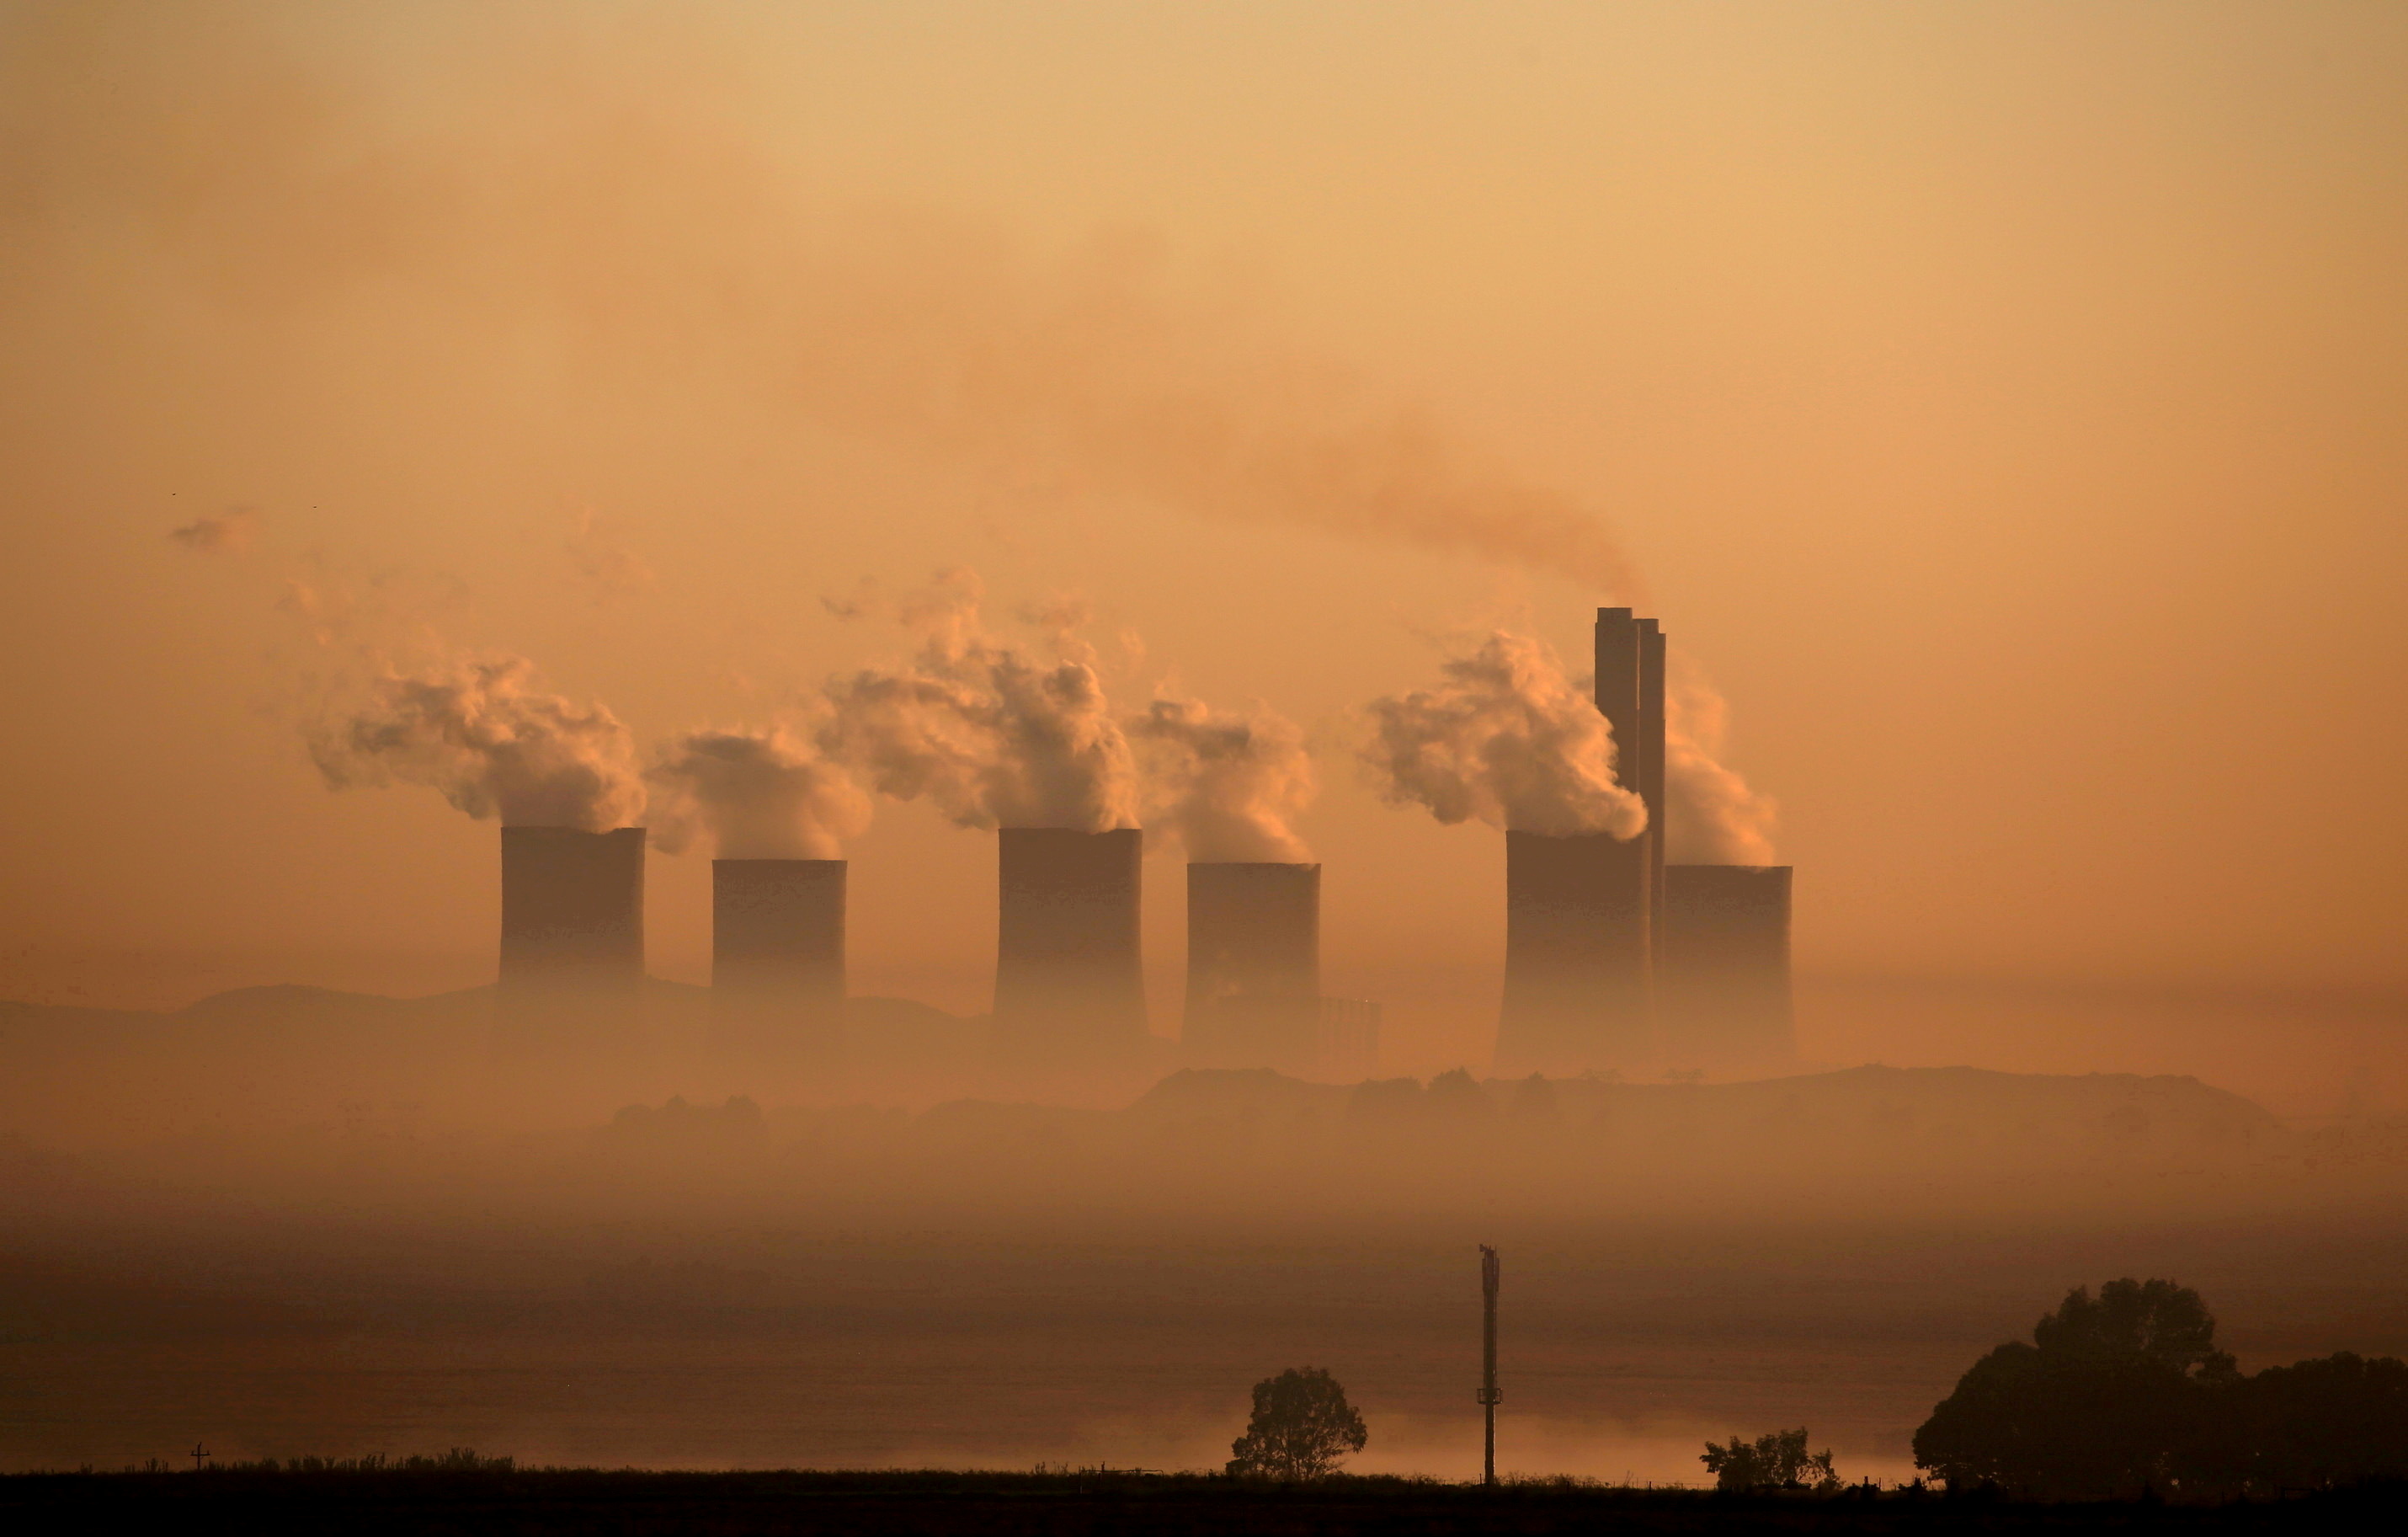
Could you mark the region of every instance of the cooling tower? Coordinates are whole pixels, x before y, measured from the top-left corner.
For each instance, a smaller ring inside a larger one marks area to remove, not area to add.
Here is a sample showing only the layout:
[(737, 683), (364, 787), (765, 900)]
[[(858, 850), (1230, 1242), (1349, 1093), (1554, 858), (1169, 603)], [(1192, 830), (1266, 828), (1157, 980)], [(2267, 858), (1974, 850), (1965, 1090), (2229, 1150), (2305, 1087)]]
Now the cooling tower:
[(713, 860), (713, 990), (720, 998), (783, 1009), (814, 1010), (833, 1015), (845, 998), (846, 860), (720, 858)]
[(1540, 1071), (1554, 1076), (1639, 1065), (1652, 1056), (1650, 905), (1651, 830), (1626, 841), (1602, 833), (1564, 837), (1511, 831), (1507, 832), (1507, 936), (1504, 992), (1494, 1071), (1504, 1077)]
[(1134, 827), (1090, 833), (1067, 829), (1006, 827), (998, 831), (999, 906), (995, 1013), (998, 1052), (1007, 1059), (1048, 1068), (1111, 1064), (1145, 1043), (1146, 1027), (1140, 940), (1141, 832)]
[(552, 826), (504, 826), (501, 830), (503, 899), (499, 985), (505, 998), (567, 997), (636, 998), (644, 977), (643, 890), (645, 829), (632, 826), (601, 833)]
[(1271, 1068), (1297, 1074), (1315, 1070), (1320, 1054), (1319, 906), (1321, 866), (1308, 863), (1226, 862), (1187, 866), (1188, 960), (1182, 1056), (1192, 1067)]
[(1791, 868), (1672, 864), (1667, 871), (1665, 960), (1658, 991), (1664, 1029), (1663, 1056), (1681, 1065), (1779, 1065), (1794, 1057), (1795, 1037), (1790, 982)]

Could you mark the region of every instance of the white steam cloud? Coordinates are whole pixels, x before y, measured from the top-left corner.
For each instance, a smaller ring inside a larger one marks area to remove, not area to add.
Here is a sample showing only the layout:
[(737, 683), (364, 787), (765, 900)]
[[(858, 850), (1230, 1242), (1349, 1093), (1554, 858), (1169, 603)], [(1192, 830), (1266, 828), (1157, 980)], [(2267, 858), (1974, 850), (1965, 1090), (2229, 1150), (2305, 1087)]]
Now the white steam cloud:
[(1777, 858), (1771, 838), (1777, 810), (1772, 800), (1751, 790), (1742, 777), (1720, 764), (1728, 709), (1719, 693), (1677, 652), (1670, 659), (1667, 705), (1665, 815), (1667, 859), (1678, 863), (1770, 865)]
[(1539, 639), (1496, 631), (1470, 654), (1446, 660), (1437, 686), (1374, 700), (1368, 711), (1376, 734), (1361, 754), (1385, 798), (1396, 804), (1421, 804), (1445, 825), (1477, 819), (1504, 829), (1562, 836), (1603, 832), (1627, 840), (1645, 829), (1647, 813), (1641, 797), (1615, 780), (1615, 748), (1609, 724), (1590, 697), (1569, 678), (1555, 653)]
[(1174, 838), (1193, 862), (1306, 861), (1310, 853), (1292, 829), (1292, 821), (1312, 799), (1317, 783), (1301, 732), (1283, 718), (1260, 710), (1242, 714), (1214, 710), (1197, 700), (1161, 696), (1126, 725), (1143, 772), (1147, 826)]
[(498, 816), (505, 825), (568, 826), (601, 832), (638, 820), (646, 799), (628, 731), (608, 709), (538, 690), (533, 665), (522, 657), (456, 660), (409, 674), (385, 668), (370, 683), (367, 699), (338, 718), (321, 721), (308, 733), (312, 756), (330, 789), (410, 783), (435, 788), (458, 809), (478, 819)]
[(685, 734), (666, 746), (646, 777), (655, 790), (650, 816), (653, 842), (665, 852), (678, 854), (697, 840), (707, 840), (721, 857), (834, 859), (841, 856), (843, 840), (867, 830), (872, 813), (869, 800), (840, 767), (820, 755), (811, 743), (779, 725), (764, 729), (703, 730)]
[[(1632, 602), (1641, 585), (1596, 495), (1532, 475), (1425, 401), (1359, 381), (1299, 350), (1274, 312), (1191, 282), (1143, 238), (1106, 237), (1057, 255), (1025, 251), (978, 222), (825, 206), (767, 142), (723, 59), (742, 58), (749, 36), (673, 21), (571, 26), (547, 47), (472, 8), (453, 26), (485, 74), (428, 119), (428, 93), (318, 50), (280, 7), (119, 7), (94, 3), (43, 11), (0, 51), (0, 132), (47, 149), (11, 167), (7, 238), (85, 293), (88, 231), (126, 231), (182, 302), (275, 315), (277, 335), (332, 337), (345, 357), (375, 345), (405, 363), (430, 336), (443, 369), (458, 370), (457, 339), (485, 338), (499, 360), (548, 344), (605, 399), (648, 411), (653, 383), (677, 370), (796, 424), (858, 435), (956, 462), (999, 484), (1056, 486), (1072, 497), (1172, 508), (1197, 517), (1284, 524), (1519, 567)], [(858, 717), (840, 735), (882, 761), (882, 784), (915, 785), (974, 823), (1026, 815), (1076, 826), (1133, 816), (1116, 733), (1091, 725), (1093, 676), (981, 645), (857, 682)], [(1668, 770), (1726, 840), (1747, 826), (1697, 730)], [(580, 529), (569, 554), (602, 596), (644, 586), (641, 563)], [(195, 551), (233, 549), (241, 525), (203, 519), (175, 536)], [(148, 315), (156, 296), (132, 289), (109, 300)]]
[(980, 587), (973, 574), (955, 571), (930, 594), (905, 602), (900, 616), (927, 638), (909, 664), (864, 670), (830, 682), (825, 693), (831, 714), (817, 735), (823, 752), (855, 769), (879, 793), (899, 799), (927, 798), (956, 824), (970, 827), (1025, 826), (1099, 831), (1140, 825), (1141, 808), (1135, 760), (1090, 653), (1066, 633), (1055, 633), (1056, 658), (1048, 662), (989, 636), (979, 624)]

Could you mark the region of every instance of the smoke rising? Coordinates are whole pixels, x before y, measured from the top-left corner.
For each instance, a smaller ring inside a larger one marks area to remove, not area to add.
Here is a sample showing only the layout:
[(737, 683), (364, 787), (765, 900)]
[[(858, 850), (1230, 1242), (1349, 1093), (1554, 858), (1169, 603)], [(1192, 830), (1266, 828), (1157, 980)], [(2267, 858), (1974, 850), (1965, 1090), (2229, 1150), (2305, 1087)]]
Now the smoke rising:
[(971, 573), (955, 571), (932, 591), (904, 601), (897, 616), (926, 636), (920, 652), (907, 664), (865, 669), (831, 681), (824, 692), (831, 713), (817, 734), (821, 750), (861, 774), (877, 792), (904, 801), (925, 797), (960, 826), (1023, 826), (1099, 831), (1140, 825), (1140, 804), (1135, 761), (1089, 650), (1066, 632), (1055, 634), (1056, 659), (1047, 662), (988, 635), (979, 619), (980, 586)]
[(666, 746), (646, 778), (656, 789), (650, 814), (652, 842), (666, 853), (679, 854), (696, 840), (706, 840), (720, 856), (737, 858), (840, 858), (843, 840), (867, 829), (872, 813), (869, 800), (838, 766), (817, 754), (810, 742), (778, 725), (765, 729), (704, 730), (686, 734)]
[[(791, 420), (952, 460), (998, 482), (1484, 559), (1635, 602), (1643, 585), (1595, 498), (1524, 474), (1424, 401), (1366, 384), (1300, 349), (1259, 306), (1188, 284), (1143, 237), (1100, 237), (1057, 255), (1033, 254), (973, 221), (825, 206), (767, 148), (735, 85), (743, 39), (692, 22), (570, 29), (575, 47), (536, 49), (513, 27), (461, 22), (474, 71), (434, 114), (395, 78), (310, 45), (272, 8), (213, 7), (208, 20), (96, 4), (27, 12), (0, 62), (0, 128), (37, 151), (10, 157), (10, 242), (64, 272), (85, 271), (92, 230), (132, 240), (182, 299), (301, 326), (317, 320), (403, 358), (423, 334), (472, 336), (552, 356), (602, 394), (691, 375)], [(883, 700), (888, 727), (847, 726), (847, 740), (883, 736), (884, 783), (916, 786), (977, 824), (1009, 812), (1069, 826), (1128, 818), (1112, 732), (1071, 724), (1091, 702), (1093, 674), (974, 648), (859, 686), (857, 715)], [(599, 597), (642, 588), (643, 565), (583, 525), (568, 553)], [(1746, 820), (1698, 736), (1673, 761), (1727, 841)], [(1043, 717), (1068, 733), (1057, 745), (982, 756), (979, 750)], [(177, 537), (195, 549), (233, 548), (239, 531), (203, 520)], [(441, 376), (474, 372), (445, 352)]]
[(1777, 808), (1770, 798), (1752, 791), (1742, 777), (1718, 762), (1724, 748), (1727, 705), (1695, 665), (1676, 651), (1669, 658), (1666, 711), (1666, 858), (1675, 863), (1770, 865), (1777, 859), (1771, 837)]
[[(84, 229), (122, 226), (205, 295), (236, 309), (286, 313), (375, 294), (380, 309), (429, 300), (496, 324), (546, 331), (587, 370), (731, 370), (742, 394), (816, 420), (1096, 496), (1144, 499), (1199, 516), (1297, 524), (1338, 535), (1479, 557), (1635, 598), (1635, 571), (1599, 511), (1576, 494), (1523, 476), (1416, 398), (1385, 395), (1297, 350), (1253, 304), (1178, 292), (1145, 237), (1102, 237), (1054, 259), (1030, 257), (983, 227), (939, 217), (840, 210), (818, 204), (760, 143), (727, 65), (748, 45), (699, 20), (567, 28), (574, 46), (534, 50), (512, 25), (465, 23), (478, 68), (437, 123), (391, 81), (308, 48), (270, 7), (215, 7), (207, 22), (97, 4), (42, 11), (14, 29), (0, 81), (1, 126), (45, 150), (9, 166), (18, 194), (1, 212), (25, 239), (72, 249)], [(105, 69), (109, 91), (74, 89)]]
[(1640, 797), (1615, 781), (1615, 747), (1608, 722), (1567, 674), (1554, 651), (1536, 638), (1498, 631), (1469, 654), (1444, 660), (1437, 686), (1374, 700), (1368, 708), (1375, 735), (1361, 755), (1384, 797), (1397, 805), (1422, 805), (1445, 825), (1477, 819), (1504, 829), (1561, 836), (1603, 832), (1627, 840), (1645, 828), (1647, 812)]
[(410, 674), (386, 668), (369, 685), (369, 698), (342, 718), (321, 721), (308, 732), (312, 757), (330, 789), (405, 783), (430, 786), (472, 818), (498, 817), (504, 825), (566, 826), (599, 832), (637, 822), (646, 803), (628, 731), (608, 709), (538, 691), (533, 664), (518, 656), (457, 660)]
[(248, 548), (256, 535), (259, 520), (256, 511), (248, 508), (236, 508), (200, 517), (193, 522), (171, 529), (168, 537), (188, 551), (197, 553), (237, 553)]
[(1245, 714), (1216, 711), (1197, 700), (1161, 696), (1126, 726), (1143, 771), (1149, 833), (1159, 831), (1175, 840), (1192, 861), (1306, 861), (1310, 854), (1290, 825), (1313, 796), (1317, 783), (1301, 732), (1283, 718), (1260, 709)]

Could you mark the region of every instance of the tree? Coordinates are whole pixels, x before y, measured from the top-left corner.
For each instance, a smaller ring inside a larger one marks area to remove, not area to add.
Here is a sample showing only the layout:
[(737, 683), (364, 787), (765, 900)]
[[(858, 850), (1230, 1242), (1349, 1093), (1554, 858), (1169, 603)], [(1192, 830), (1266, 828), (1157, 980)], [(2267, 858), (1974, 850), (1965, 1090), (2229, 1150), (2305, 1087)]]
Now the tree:
[(1956, 1487), (1992, 1485), (2021, 1495), (2063, 1501), (2128, 1497), (2149, 1489), (2197, 1500), (2279, 1494), (2408, 1477), (2408, 1363), (2344, 1353), (2243, 1377), (2214, 1342), (2214, 1321), (2196, 1293), (2171, 1282), (2125, 1280), (2105, 1285), (2096, 1299), (2079, 1288), (2035, 1327), (2033, 1343), (2003, 1343), (1977, 1361), (1914, 1438), (1916, 1461)]
[(1727, 1446), (1708, 1442), (1701, 1459), (1723, 1491), (1740, 1492), (1756, 1490), (1835, 1489), (1841, 1484), (1833, 1466), (1833, 1454), (1828, 1450), (1808, 1454), (1808, 1429), (1772, 1431), (1749, 1444), (1735, 1435)]
[(1253, 1415), (1246, 1432), (1233, 1444), (1229, 1473), (1297, 1480), (1319, 1478), (1333, 1471), (1340, 1457), (1364, 1448), (1369, 1438), (1363, 1420), (1348, 1401), (1342, 1388), (1325, 1369), (1293, 1369), (1256, 1384), (1253, 1390)]
[(2229, 1479), (2214, 1420), (2224, 1408), (2219, 1389), (2239, 1380), (2232, 1357), (2214, 1346), (2214, 1321), (2195, 1291), (2168, 1281), (2124, 1279), (2103, 1285), (2097, 1298), (2078, 1287), (2035, 1326), (2033, 1344), (2003, 1343), (1976, 1362), (1914, 1436), (1915, 1460), (1956, 1487), (1989, 1485), (2038, 1498), (2068, 1500), (2129, 1497), (2150, 1488), (2200, 1490)]
[(2230, 1420), (2235, 1456), (2250, 1492), (2276, 1496), (2289, 1491), (2343, 1487), (2365, 1481), (2408, 1479), (2408, 1365), (2388, 1357), (2369, 1360), (2347, 1352), (2262, 1371), (2239, 1386)]
[(2214, 1346), (2214, 1321), (2197, 1291), (2162, 1279), (2140, 1283), (2128, 1278), (2105, 1284), (2095, 1300), (2083, 1286), (2071, 1291), (2055, 1314), (2043, 1316), (2034, 1327), (2035, 1344), (2042, 1353), (2142, 1359), (2186, 1374), (2196, 1372), (2210, 1378), (2229, 1378), (2235, 1371), (2232, 1357)]

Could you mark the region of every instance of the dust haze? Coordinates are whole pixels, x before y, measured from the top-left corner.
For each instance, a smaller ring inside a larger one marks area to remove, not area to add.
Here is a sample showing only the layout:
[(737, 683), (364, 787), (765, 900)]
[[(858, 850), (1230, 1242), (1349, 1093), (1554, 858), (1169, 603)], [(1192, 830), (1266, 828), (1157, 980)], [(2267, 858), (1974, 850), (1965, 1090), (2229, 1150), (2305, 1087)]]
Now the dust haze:
[[(738, 9), (84, 5), (0, 7), (0, 491), (25, 519), (11, 539), (0, 978), (0, 1470), (142, 1461), (206, 1437), (226, 1458), (441, 1449), (648, 1466), (1220, 1464), (1254, 1379), (1310, 1359), (1341, 1377), (1372, 1427), (1359, 1469), (1468, 1476), (1477, 1468), (1477, 1243), (1509, 1255), (1500, 1462), (1513, 1472), (1694, 1481), (1701, 1437), (1810, 1421), (1850, 1473), (1909, 1477), (1908, 1435), (1965, 1364), (2080, 1280), (2171, 1273), (2210, 1295), (2244, 1365), (2408, 1347), (2396, 1286), (2408, 1185), (2397, 688), (2399, 247), (2392, 37), (2320, 11), (2272, 41), (2229, 18), (2175, 48), (2127, 17), (2149, 134), (1985, 72), (2052, 70), (2067, 39), (1952, 19), (1912, 65), (1856, 52), (1794, 19), (1737, 48), (1672, 19), (1419, 18), (1369, 50), (1331, 14), (1281, 36), (1127, 17), (1131, 36), (896, 7)], [(1641, 998), (1626, 1046), (1545, 1075), (1493, 1068), (1509, 947), (1507, 834), (1656, 851), (1612, 878), (1659, 930), (1644, 968), (1752, 966), (1744, 986)], [(1661, 788), (1590, 670), (1591, 623), (1616, 604), (1664, 618), (1650, 713)], [(1310, 896), (1261, 931), (1207, 932), (1215, 866)], [(1666, 897), (1684, 869), (1740, 873), (1755, 926)], [(531, 830), (575, 855), (506, 879), (500, 840)], [(734, 864), (752, 868), (761, 953), (737, 945)], [(2282, 134), (2219, 84), (2246, 62)], [(2160, 198), (2164, 249), (2121, 221)], [(1187, 963), (1235, 955), (1206, 997)]]

